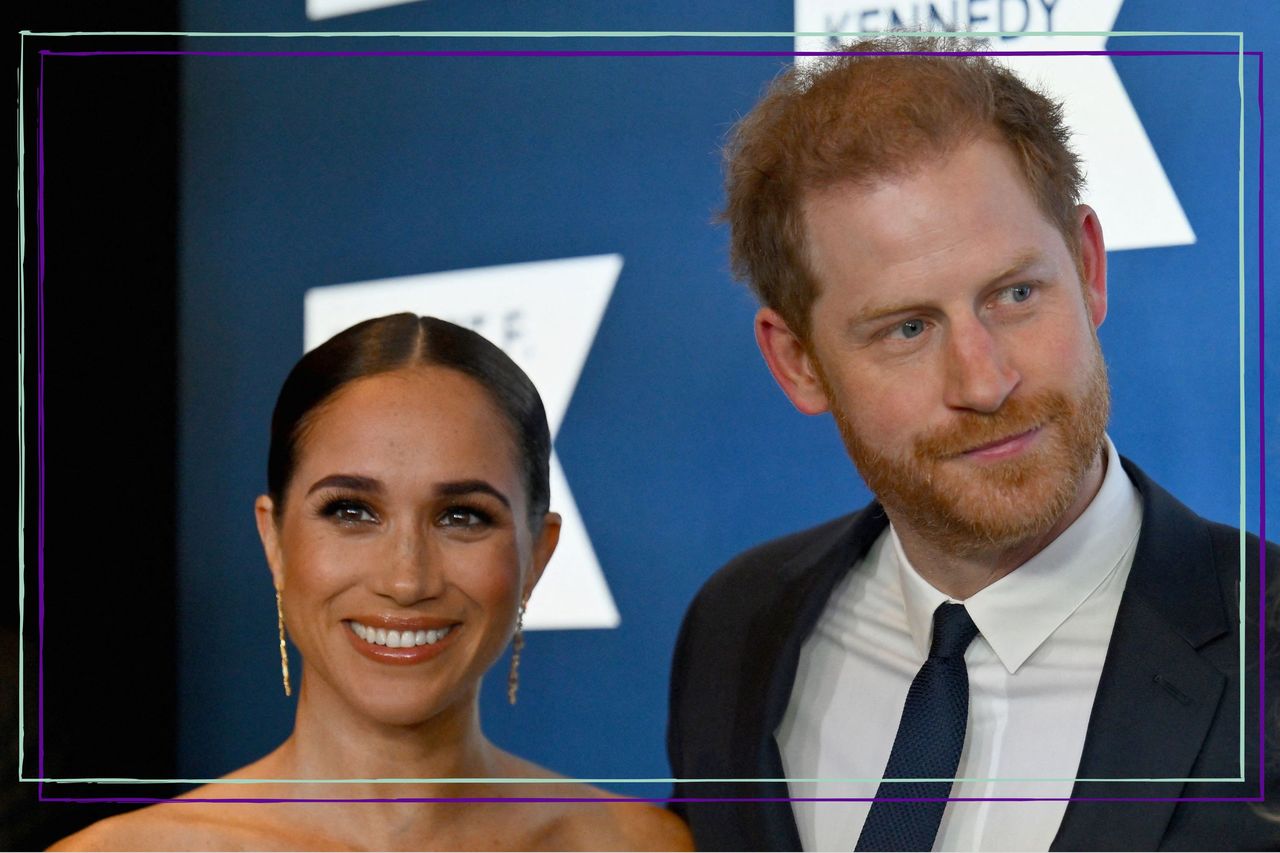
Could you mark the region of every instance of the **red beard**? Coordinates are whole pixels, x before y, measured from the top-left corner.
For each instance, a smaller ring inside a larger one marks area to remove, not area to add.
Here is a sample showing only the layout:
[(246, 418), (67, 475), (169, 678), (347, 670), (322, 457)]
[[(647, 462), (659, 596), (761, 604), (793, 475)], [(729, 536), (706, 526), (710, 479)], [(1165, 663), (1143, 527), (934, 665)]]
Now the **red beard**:
[[(1073, 503), (1103, 444), (1110, 403), (1105, 365), (1095, 339), (1094, 362), (1083, 389), (1075, 396), (1052, 390), (1028, 397), (1012, 398), (993, 414), (967, 412), (956, 414), (954, 423), (916, 438), (907, 457), (889, 456), (873, 447), (859, 436), (823, 373), (819, 373), (847, 450), (869, 488), (892, 515), (904, 520), (930, 543), (959, 556), (1012, 546), (1048, 532)], [(1013, 459), (978, 465), (959, 457), (963, 452), (1040, 427), (1039, 445)]]

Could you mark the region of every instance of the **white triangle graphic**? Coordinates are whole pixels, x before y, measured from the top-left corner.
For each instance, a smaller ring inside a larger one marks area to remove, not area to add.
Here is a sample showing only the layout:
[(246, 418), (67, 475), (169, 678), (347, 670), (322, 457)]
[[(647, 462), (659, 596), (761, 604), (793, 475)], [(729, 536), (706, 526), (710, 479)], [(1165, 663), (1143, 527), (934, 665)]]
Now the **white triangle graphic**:
[[(304, 349), (310, 350), (338, 332), (362, 320), (403, 311), (435, 316), (475, 329), (504, 350), (529, 375), (543, 398), (553, 439), (558, 432), (624, 261), (615, 254), (495, 266), (313, 288), (304, 297)], [(615, 628), (621, 623), (618, 612), (555, 450), (550, 461), (551, 508), (563, 517), (560, 543), (530, 601), (523, 626), (530, 629)]]
[(306, 15), (309, 20), (319, 20), (406, 4), (417, 0), (306, 0)]
[[(1082, 198), (1098, 212), (1109, 251), (1195, 243), (1194, 232), (1111, 61), (1108, 56), (1040, 56), (999, 58), (1026, 81), (1035, 83), (1063, 102), (1067, 124), (1073, 129), (1072, 144), (1083, 160), (1087, 184)], [(795, 28), (797, 32), (880, 31), (898, 23), (937, 31), (948, 25), (977, 34), (1005, 31), (1107, 32), (1113, 27), (1123, 0), (1058, 0), (1049, 4), (1036, 0), (987, 4), (870, 0), (795, 0)], [(1095, 36), (1031, 36), (992, 40), (991, 49), (1026, 51), (1105, 50), (1105, 35)], [(797, 51), (831, 50), (833, 42), (822, 36), (796, 38)]]

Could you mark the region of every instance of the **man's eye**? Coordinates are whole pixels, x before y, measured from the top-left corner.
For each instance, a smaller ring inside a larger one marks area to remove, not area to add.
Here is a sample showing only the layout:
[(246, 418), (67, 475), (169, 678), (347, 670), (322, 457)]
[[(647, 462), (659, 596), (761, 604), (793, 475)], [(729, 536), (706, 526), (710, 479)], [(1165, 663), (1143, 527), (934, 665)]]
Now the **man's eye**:
[(917, 318), (906, 321), (898, 325), (894, 331), (899, 334), (902, 338), (908, 339), (916, 337), (925, 330), (925, 321)]
[(459, 528), (478, 528), (490, 524), (492, 520), (488, 514), (478, 510), (466, 507), (450, 507), (440, 515), (439, 522), (440, 526)]
[(1023, 284), (1008, 288), (1007, 292), (1011, 301), (1017, 303), (1023, 302), (1030, 298), (1033, 292), (1033, 287), (1028, 284)]

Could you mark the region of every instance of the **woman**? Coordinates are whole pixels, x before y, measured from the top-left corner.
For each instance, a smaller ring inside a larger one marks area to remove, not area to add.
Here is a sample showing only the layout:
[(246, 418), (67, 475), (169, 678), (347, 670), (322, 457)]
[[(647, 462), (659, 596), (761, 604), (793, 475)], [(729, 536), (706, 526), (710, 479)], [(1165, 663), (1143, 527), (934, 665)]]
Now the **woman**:
[[(255, 502), (257, 524), (277, 594), (284, 690), (292, 690), (283, 646), (286, 627), (304, 659), (294, 731), (276, 750), (226, 779), (558, 779), (553, 773), (495, 747), (481, 732), (477, 702), (480, 682), (515, 632), (517, 645), (508, 687), (513, 701), (523, 608), (557, 544), (561, 518), (548, 510), (549, 432), (541, 400), (528, 378), (502, 351), (474, 332), (437, 319), (398, 314), (357, 324), (300, 359), (284, 383), (273, 414), (267, 492)], [(386, 784), (281, 782), (249, 785), (223, 781), (192, 790), (181, 799), (601, 798), (595, 803), (462, 802), (166, 803), (99, 822), (54, 849), (691, 849), (688, 832), (676, 816), (654, 806), (623, 802), (594, 787), (568, 782)]]

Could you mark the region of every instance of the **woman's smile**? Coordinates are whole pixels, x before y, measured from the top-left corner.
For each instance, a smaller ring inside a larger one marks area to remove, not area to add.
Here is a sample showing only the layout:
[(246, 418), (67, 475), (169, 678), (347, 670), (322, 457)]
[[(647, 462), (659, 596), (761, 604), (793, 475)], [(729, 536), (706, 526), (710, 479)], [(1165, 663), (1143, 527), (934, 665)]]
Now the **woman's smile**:
[[(294, 731), (273, 753), (232, 774), (235, 781), (269, 782), (272, 799), (308, 801), (317, 793), (307, 780), (341, 784), (325, 808), (253, 809), (240, 785), (216, 783), (186, 794), (192, 808), (146, 809), (103, 822), (71, 840), (71, 850), (566, 849), (692, 849), (686, 828), (675, 815), (650, 805), (613, 802), (583, 810), (581, 801), (616, 799), (612, 793), (568, 780), (493, 745), (481, 730), (478, 700), (482, 680), (515, 634), (507, 683), (508, 701), (515, 702), (525, 605), (558, 541), (561, 518), (548, 510), (550, 434), (538, 391), (515, 363), (478, 333), (433, 318), (399, 314), (360, 323), (307, 354), (289, 373), (273, 411), (267, 492), (254, 502), (255, 518), (274, 583), (282, 688), (298, 698)], [(482, 783), (485, 779), (542, 781), (527, 803), (498, 808), (484, 801), (508, 793), (501, 785), (469, 787), (450, 780)], [(286, 632), (303, 656), (301, 684), (289, 674)], [(429, 806), (423, 802), (470, 798), (487, 795), (469, 804)], [(362, 798), (380, 804), (377, 815), (360, 808)], [(567, 807), (543, 801), (566, 797)]]
[(326, 402), (308, 425), (276, 536), (286, 628), (304, 657), (304, 691), (335, 699), (371, 718), (395, 725), (422, 723), (443, 712), (466, 714), (483, 675), (503, 651), (515, 626), (517, 610), (538, 576), (532, 568), (533, 542), (515, 440), (481, 384), (459, 372), (433, 367), (414, 367), (355, 380)]
[(404, 620), (400, 619), (381, 620), (376, 617), (364, 617), (359, 621), (354, 619), (344, 620), (344, 632), (356, 650), (372, 660), (382, 663), (396, 665), (410, 665), (432, 660), (447, 651), (453, 644), (453, 640), (461, 633), (462, 622), (443, 622), (437, 619)]

